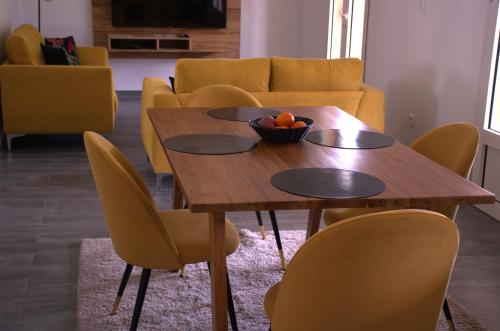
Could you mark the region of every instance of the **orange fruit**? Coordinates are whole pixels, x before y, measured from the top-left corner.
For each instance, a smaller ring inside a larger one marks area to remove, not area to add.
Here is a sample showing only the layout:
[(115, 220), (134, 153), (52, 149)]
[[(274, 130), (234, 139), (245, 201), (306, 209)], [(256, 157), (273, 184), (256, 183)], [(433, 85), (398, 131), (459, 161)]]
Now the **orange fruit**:
[(297, 121), (290, 127), (293, 128), (300, 128), (305, 127), (307, 126), (305, 122), (301, 121)]
[(294, 124), (295, 120), (295, 119), (294, 115), (288, 112), (284, 112), (280, 114), (279, 114), (276, 119), (276, 126), (284, 126), (288, 127)]
[(275, 129), (287, 129), (290, 127), (286, 126), (276, 126)]

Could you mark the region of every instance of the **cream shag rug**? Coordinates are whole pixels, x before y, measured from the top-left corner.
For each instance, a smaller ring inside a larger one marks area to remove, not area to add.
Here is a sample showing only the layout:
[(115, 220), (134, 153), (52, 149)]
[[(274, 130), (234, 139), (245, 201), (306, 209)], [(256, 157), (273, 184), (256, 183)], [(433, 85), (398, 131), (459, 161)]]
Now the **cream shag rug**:
[[(141, 268), (134, 268), (116, 316), (109, 316), (126, 264), (116, 256), (113, 250), (110, 239), (85, 239), (82, 243), (80, 257), (80, 266), (78, 290), (78, 330), (128, 330), (131, 320), (141, 272)], [(152, 271), (140, 320), (139, 330), (211, 330), (210, 289), (209, 275), (205, 264), (187, 266), (185, 279), (181, 278), (176, 274), (164, 271)], [(227, 259), (238, 322), (240, 330), (268, 330), (269, 323), (263, 309), (263, 301), (266, 290), (282, 278), (274, 236), (269, 232), (266, 240), (262, 240), (257, 233), (246, 230), (241, 230), (241, 247)], [(457, 330), (485, 330), (465, 309), (452, 298), (449, 299)], [(282, 231), (281, 236), (287, 262), (304, 241), (305, 231)], [(441, 317), (437, 330), (448, 330), (444, 316)]]

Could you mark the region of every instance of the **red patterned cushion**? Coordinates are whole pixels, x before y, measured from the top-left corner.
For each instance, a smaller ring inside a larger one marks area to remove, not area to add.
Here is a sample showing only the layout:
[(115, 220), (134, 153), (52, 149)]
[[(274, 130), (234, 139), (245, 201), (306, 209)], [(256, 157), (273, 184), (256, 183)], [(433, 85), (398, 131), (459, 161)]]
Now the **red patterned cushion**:
[(56, 47), (60, 47), (65, 49), (68, 55), (68, 60), (69, 64), (74, 65), (78, 65), (80, 64), (78, 56), (76, 44), (74, 39), (72, 35), (68, 37), (62, 38), (45, 38), (45, 44), (49, 46)]

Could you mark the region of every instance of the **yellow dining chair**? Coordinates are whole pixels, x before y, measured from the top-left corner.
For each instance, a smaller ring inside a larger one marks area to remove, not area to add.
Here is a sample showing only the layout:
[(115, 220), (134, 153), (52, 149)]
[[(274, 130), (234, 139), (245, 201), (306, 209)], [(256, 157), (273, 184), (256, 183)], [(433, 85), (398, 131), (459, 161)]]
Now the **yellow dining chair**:
[(208, 85), (195, 90), (188, 98), (183, 106), (188, 107), (243, 107), (247, 106), (250, 107), (262, 107), (259, 101), (254, 96), (242, 89), (235, 86), (222, 84), (217, 84), (215, 85)]
[[(209, 218), (207, 214), (194, 214), (186, 210), (159, 211), (149, 191), (140, 176), (122, 153), (114, 146), (100, 135), (86, 131), (84, 135), (84, 141), (99, 196), (115, 252), (122, 259), (127, 263), (126, 267), (111, 314), (115, 314), (134, 265), (143, 268), (130, 329), (135, 330), (138, 325), (143, 303), (152, 269), (171, 270), (180, 269), (187, 264), (209, 261), (210, 246), (209, 241)], [(240, 240), (235, 228), (226, 218), (226, 238), (227, 256), (237, 250)], [(236, 320), (228, 276), (228, 309), (233, 330), (237, 329)]]
[[(262, 107), (258, 100), (249, 93), (242, 89), (231, 85), (221, 85), (209, 85), (198, 89), (192, 93), (184, 105), (186, 107), (239, 107)], [(275, 212), (272, 209), (269, 214), (278, 250), (282, 269), (285, 270), (286, 264), (279, 233), (279, 229)], [(265, 239), (265, 231), (260, 211), (256, 211), (256, 215), (262, 239)]]
[[(477, 151), (479, 140), (479, 133), (476, 127), (467, 123), (452, 123), (434, 129), (421, 136), (410, 145), (412, 149), (445, 167), (466, 178), (468, 177)], [(395, 208), (381, 207), (375, 208), (342, 208), (325, 210), (323, 218), (326, 225), (330, 225), (339, 221), (364, 214), (389, 210)], [(442, 206), (437, 211), (454, 221), (459, 206)], [(451, 313), (446, 298), (443, 307), (450, 329), (455, 330)]]
[(456, 225), (446, 217), (438, 213), (421, 210), (397, 210), (360, 216), (337, 223), (314, 235), (301, 247), (292, 259), (280, 282), (275, 285), (266, 293), (264, 305), (274, 331), (287, 330), (399, 330), (413, 331), (435, 330), (458, 249), (459, 235)]
[[(416, 140), (410, 146), (412, 149), (445, 167), (466, 178), (469, 174), (476, 154), (479, 140), (479, 133), (476, 127), (467, 123), (452, 123), (434, 129), (426, 133)], [(325, 210), (323, 217), (325, 224), (329, 225), (342, 220), (356, 216), (380, 211), (389, 210), (395, 208), (381, 207), (375, 208), (345, 208), (329, 209)], [(439, 212), (453, 220), (459, 207), (457, 206), (446, 206), (439, 208)]]

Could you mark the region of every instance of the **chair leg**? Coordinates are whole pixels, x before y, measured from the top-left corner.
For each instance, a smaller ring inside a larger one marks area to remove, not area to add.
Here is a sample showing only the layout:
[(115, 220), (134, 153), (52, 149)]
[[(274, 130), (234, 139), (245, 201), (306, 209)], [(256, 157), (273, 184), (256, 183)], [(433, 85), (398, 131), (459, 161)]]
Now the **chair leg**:
[(279, 230), (275, 213), (275, 211), (270, 209), (269, 214), (271, 221), (276, 242), (278, 249), (282, 269), (285, 270), (286, 268), (286, 262), (283, 251), (280, 237)]
[(151, 269), (144, 268), (142, 272), (137, 296), (134, 311), (130, 329), (132, 331), (138, 330), (137, 329), (140, 317), (145, 296), (148, 285), (151, 272)]
[(455, 328), (453, 320), (446, 297), (443, 304), (443, 309), (445, 316), (447, 320), (449, 330), (454, 331), (455, 331)]
[(233, 331), (237, 331), (238, 327), (236, 315), (233, 298), (231, 288), (229, 276), (228, 272), (227, 274), (227, 286), (228, 306), (228, 312), (230, 320), (231, 327)]
[(114, 304), (112, 308), (111, 315), (115, 315), (121, 300), (121, 298), (128, 282), (128, 280), (133, 268), (133, 265), (127, 264), (119, 287), (118, 293), (115, 300)]
[(185, 266), (181, 267), (178, 271), (178, 273), (179, 277), (184, 278), (186, 273), (185, 268)]
[[(232, 330), (237, 331), (238, 327), (236, 315), (233, 298), (231, 288), (229, 277), (229, 275), (227, 272), (227, 283), (228, 309), (228, 313)], [(209, 274), (211, 269), (210, 267), (210, 263), (208, 260), (207, 263)]]
[(263, 224), (261, 212), (259, 211), (255, 211), (258, 223), (261, 236), (262, 239), (266, 239), (265, 229)]
[(6, 137), (7, 149), (10, 152), (12, 149), (12, 140), (17, 137), (25, 136), (25, 134), (6, 134), (5, 137)]

